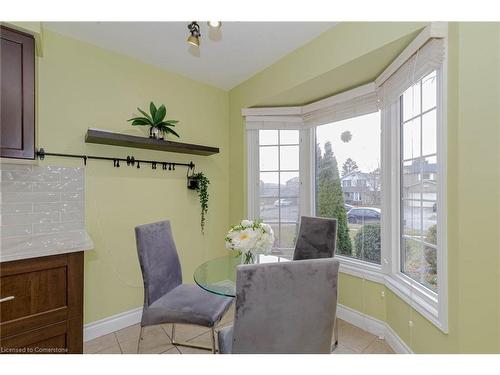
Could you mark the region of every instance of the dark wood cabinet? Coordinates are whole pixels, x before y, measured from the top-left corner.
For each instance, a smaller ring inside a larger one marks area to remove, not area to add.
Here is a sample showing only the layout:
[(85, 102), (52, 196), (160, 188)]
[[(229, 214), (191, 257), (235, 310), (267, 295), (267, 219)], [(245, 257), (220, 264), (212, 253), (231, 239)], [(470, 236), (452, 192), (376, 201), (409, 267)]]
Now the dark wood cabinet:
[(0, 263), (0, 353), (82, 353), (83, 347), (83, 252), (78, 252), (59, 255)]
[(35, 153), (35, 42), (32, 36), (0, 25), (0, 85), (0, 157), (34, 159)]

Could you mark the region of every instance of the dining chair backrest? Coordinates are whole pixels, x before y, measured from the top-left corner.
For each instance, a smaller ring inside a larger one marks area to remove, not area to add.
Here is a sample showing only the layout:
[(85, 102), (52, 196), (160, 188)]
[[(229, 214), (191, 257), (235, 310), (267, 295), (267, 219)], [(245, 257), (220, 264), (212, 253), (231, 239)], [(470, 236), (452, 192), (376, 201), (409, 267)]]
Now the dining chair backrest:
[(170, 222), (169, 220), (148, 224), (140, 225), (135, 228), (136, 240), (138, 255), (144, 283), (144, 297), (145, 305), (148, 306), (159, 298), (173, 289), (182, 283), (182, 276), (180, 263), (173, 237)]
[(324, 258), (329, 258), (334, 256), (336, 247), (337, 227), (337, 219), (302, 216), (301, 219), (299, 233), (297, 239), (293, 257), (293, 260), (298, 260)]
[(330, 353), (337, 302), (337, 287), (339, 263), (333, 258), (238, 266), (237, 270), (236, 293), (236, 306), (232, 347), (232, 353)]

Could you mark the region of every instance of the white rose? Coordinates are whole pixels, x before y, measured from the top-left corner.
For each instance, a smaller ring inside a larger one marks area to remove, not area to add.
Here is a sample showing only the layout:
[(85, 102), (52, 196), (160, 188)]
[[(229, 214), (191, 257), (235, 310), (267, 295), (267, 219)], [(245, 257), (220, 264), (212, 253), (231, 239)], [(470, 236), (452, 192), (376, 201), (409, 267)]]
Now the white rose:
[(253, 221), (249, 220), (242, 220), (241, 223), (242, 226), (245, 227), (249, 227), (253, 226)]
[(262, 224), (261, 226), (263, 230), (267, 233), (272, 234), (273, 232), (271, 226), (267, 224)]

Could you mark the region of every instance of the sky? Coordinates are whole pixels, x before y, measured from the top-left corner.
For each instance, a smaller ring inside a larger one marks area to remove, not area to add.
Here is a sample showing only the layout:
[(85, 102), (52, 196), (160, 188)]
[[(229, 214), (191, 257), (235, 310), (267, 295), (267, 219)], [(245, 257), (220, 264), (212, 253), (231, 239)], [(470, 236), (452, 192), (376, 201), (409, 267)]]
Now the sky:
[[(379, 167), (380, 165), (381, 124), (379, 112), (373, 113), (328, 124), (323, 125), (316, 128), (316, 139), (319, 144), (322, 154), (324, 151), (324, 145), (327, 141), (331, 142), (333, 152), (337, 160), (340, 172), (345, 161), (349, 158), (353, 159), (361, 172), (370, 172)], [(348, 142), (341, 141), (341, 134), (345, 131), (350, 131), (352, 135), (352, 139)]]

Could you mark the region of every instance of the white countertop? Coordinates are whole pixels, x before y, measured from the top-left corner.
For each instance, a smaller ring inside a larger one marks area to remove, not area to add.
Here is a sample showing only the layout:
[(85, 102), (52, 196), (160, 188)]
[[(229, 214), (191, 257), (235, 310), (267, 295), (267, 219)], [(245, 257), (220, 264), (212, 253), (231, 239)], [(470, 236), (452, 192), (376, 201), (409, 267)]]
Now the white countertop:
[(32, 258), (48, 256), (74, 252), (85, 251), (93, 249), (94, 245), (91, 239), (85, 230), (76, 230), (62, 233), (46, 234), (5, 238), (1, 238), (0, 257), (0, 262), (4, 262)]

